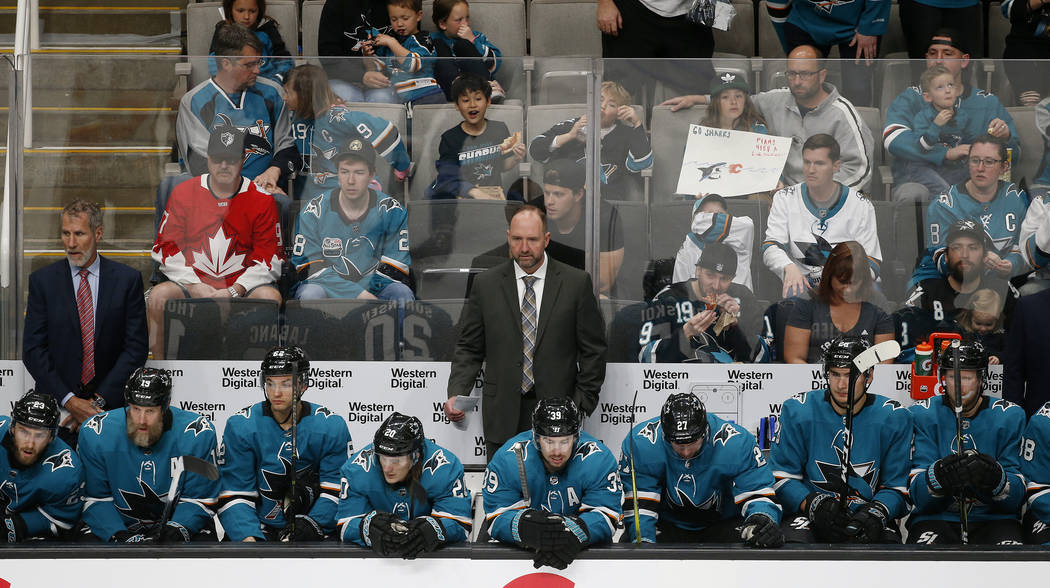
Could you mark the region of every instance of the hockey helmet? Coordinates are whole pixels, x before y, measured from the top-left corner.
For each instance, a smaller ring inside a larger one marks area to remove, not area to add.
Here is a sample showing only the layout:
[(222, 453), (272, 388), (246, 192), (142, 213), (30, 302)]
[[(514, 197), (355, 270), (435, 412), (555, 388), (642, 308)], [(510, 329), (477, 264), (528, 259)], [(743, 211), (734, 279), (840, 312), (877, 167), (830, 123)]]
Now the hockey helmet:
[(382, 424), (377, 430), (374, 437), (373, 447), (376, 454), (391, 457), (396, 457), (411, 454), (422, 449), (424, 441), (423, 428), (420, 419), (394, 411)]
[(60, 413), (57, 401), (52, 395), (41, 392), (37, 392), (31, 389), (17, 401), (12, 404), (12, 422), (25, 426), (42, 429), (48, 429), (53, 433), (57, 430)]
[(664, 438), (671, 443), (685, 445), (693, 443), (701, 439), (706, 440), (709, 429), (706, 410), (699, 398), (694, 393), (677, 393), (669, 396), (662, 407), (660, 420)]
[(172, 381), (169, 372), (162, 369), (147, 367), (139, 367), (131, 376), (126, 384), (124, 394), (126, 404), (147, 407), (157, 406), (167, 408), (170, 403), (172, 387)]
[(275, 376), (296, 375), (297, 377), (295, 394), (297, 401), (306, 388), (309, 377), (310, 363), (304, 351), (299, 346), (277, 346), (270, 349), (261, 364), (260, 377), (260, 384), (265, 393), (266, 378)]
[[(958, 350), (958, 366), (960, 370), (975, 370), (983, 383), (985, 379), (989, 358), (988, 352), (984, 345), (979, 341), (971, 339), (965, 339), (960, 342)], [(947, 345), (940, 353), (938, 359), (939, 372), (942, 378), (952, 371), (956, 366), (954, 353), (952, 345)]]
[(534, 436), (559, 437), (577, 435), (581, 428), (581, 419), (579, 410), (571, 399), (566, 397), (558, 397), (556, 398), (545, 398), (539, 401), (532, 415), (532, 419)]
[(831, 368), (850, 368), (853, 364), (853, 360), (871, 346), (867, 340), (858, 336), (841, 336), (832, 340), (828, 345), (823, 354), (823, 368), (826, 377)]

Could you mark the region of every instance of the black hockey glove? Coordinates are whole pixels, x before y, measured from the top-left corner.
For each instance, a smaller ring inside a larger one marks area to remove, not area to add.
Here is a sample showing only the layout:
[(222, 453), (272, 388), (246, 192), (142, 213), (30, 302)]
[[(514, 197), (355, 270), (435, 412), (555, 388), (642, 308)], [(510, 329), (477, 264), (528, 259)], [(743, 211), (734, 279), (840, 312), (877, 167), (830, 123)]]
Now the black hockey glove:
[(1001, 465), (990, 455), (968, 450), (963, 455), (961, 462), (961, 468), (964, 472), (968, 483), (978, 495), (997, 497), (1006, 489), (1007, 479), (1005, 473)]
[(932, 495), (939, 496), (961, 496), (967, 481), (965, 472), (961, 464), (963, 456), (956, 454), (951, 454), (934, 462), (927, 468), (927, 485)]
[(111, 537), (109, 542), (118, 543), (127, 543), (150, 544), (155, 543), (156, 539), (152, 534), (145, 532), (134, 532), (126, 529), (115, 532)]
[(562, 516), (534, 509), (525, 509), (512, 527), (512, 535), (516, 536), (522, 547), (535, 551), (547, 551), (564, 545), (568, 540), (566, 528)]
[(403, 555), (406, 559), (413, 559), (423, 551), (433, 552), (445, 542), (444, 530), (435, 518), (428, 516), (421, 516), (407, 522), (408, 529), (408, 537), (404, 546)]
[(762, 548), (775, 548), (783, 546), (785, 540), (783, 533), (779, 526), (769, 515), (762, 513), (754, 513), (747, 517), (741, 530), (741, 537), (747, 546)]
[(294, 492), (289, 492), (289, 500), (284, 510), (285, 519), (289, 520), (297, 515), (309, 513), (320, 492), (320, 483), (319, 476), (311, 470), (304, 473), (301, 472), (297, 481)]
[(10, 513), (3, 516), (3, 530), (6, 534), (8, 543), (17, 543), (26, 539), (27, 533), (27, 527), (22, 517), (16, 513)]
[(881, 543), (889, 518), (888, 509), (882, 504), (874, 501), (854, 512), (846, 529), (850, 542), (859, 543)]
[(191, 533), (182, 525), (173, 521), (168, 521), (164, 527), (158, 529), (157, 540), (162, 543), (172, 544), (173, 543), (185, 543), (191, 541)]
[(566, 515), (551, 515), (562, 519), (562, 531), (552, 536), (551, 544), (542, 549), (538, 549), (533, 563), (535, 568), (547, 565), (563, 571), (589, 543), (589, 532), (583, 520), (576, 516)]
[(847, 537), (845, 530), (850, 521), (849, 513), (844, 510), (838, 497), (830, 494), (814, 492), (807, 497), (807, 515), (815, 531), (819, 537), (830, 542), (840, 542), (845, 541)]
[(362, 520), (362, 535), (375, 552), (377, 554), (384, 557), (401, 555), (407, 538), (408, 528), (404, 522), (396, 516), (390, 513), (373, 511)]
[(294, 517), (294, 525), (291, 521), (282, 530), (280, 536), (280, 541), (285, 542), (315, 542), (324, 540), (324, 531), (314, 519), (307, 515), (300, 514)]

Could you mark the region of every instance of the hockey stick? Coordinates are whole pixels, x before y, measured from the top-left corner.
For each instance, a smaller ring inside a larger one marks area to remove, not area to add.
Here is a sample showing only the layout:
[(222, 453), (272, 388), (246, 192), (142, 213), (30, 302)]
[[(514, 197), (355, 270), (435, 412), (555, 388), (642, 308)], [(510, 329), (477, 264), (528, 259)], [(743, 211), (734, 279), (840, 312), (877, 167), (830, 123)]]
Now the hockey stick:
[(298, 374), (298, 363), (294, 361), (292, 369), (292, 401), (291, 414), (292, 422), (291, 451), (290, 462), (291, 466), (289, 488), (286, 498), (285, 516), (291, 519), (286, 521), (289, 533), (284, 537), (283, 541), (292, 541), (294, 537), (296, 512), (290, 512), (287, 505), (294, 503), (298, 482), (298, 464), (297, 431), (300, 404), (297, 380)]
[(632, 428), (629, 432), (630, 468), (632, 487), (632, 495), (634, 507), (634, 524), (636, 536), (635, 543), (642, 544), (640, 525), (640, 517), (638, 499), (638, 493), (635, 472), (634, 451), (635, 453), (633, 428), (636, 422), (636, 404), (638, 392), (636, 388), (632, 402), (631, 423)]
[(850, 367), (847, 410), (844, 422), (844, 446), (845, 460), (841, 469), (844, 488), (841, 498), (842, 507), (847, 507), (850, 493), (851, 495), (849, 481), (852, 470), (851, 458), (853, 417), (855, 410), (854, 389), (856, 382), (860, 375), (866, 372), (882, 361), (895, 358), (900, 352), (900, 345), (894, 340), (888, 340), (871, 347), (854, 357)]
[(162, 530), (171, 519), (175, 508), (181, 499), (183, 473), (188, 472), (200, 475), (212, 481), (218, 480), (219, 474), (217, 467), (209, 462), (191, 455), (171, 457), (171, 466), (172, 476), (167, 495), (168, 501), (165, 505), (159, 526)]
[[(957, 339), (952, 341), (953, 367), (954, 396), (952, 400), (956, 426), (956, 454), (961, 456), (963, 452), (962, 409), (961, 370), (959, 364), (959, 353), (960, 341)], [(960, 513), (961, 531), (961, 541), (963, 545), (968, 544), (968, 506), (964, 493), (957, 498)]]

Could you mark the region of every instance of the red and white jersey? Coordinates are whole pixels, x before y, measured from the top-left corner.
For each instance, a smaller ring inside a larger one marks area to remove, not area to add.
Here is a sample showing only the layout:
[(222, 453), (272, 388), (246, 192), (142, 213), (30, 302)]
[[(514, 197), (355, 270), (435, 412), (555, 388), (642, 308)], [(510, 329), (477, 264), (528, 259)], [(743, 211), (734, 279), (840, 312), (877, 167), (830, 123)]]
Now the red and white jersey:
[(216, 198), (209, 188), (208, 173), (181, 183), (171, 193), (152, 251), (152, 257), (160, 266), (161, 271), (172, 281), (182, 284), (204, 283), (216, 288), (228, 288), (236, 282), (247, 290), (276, 281), (280, 274), (283, 258), (280, 227), (276, 205), (272, 197), (257, 190), (253, 182), (244, 178), (237, 194), (228, 199)]

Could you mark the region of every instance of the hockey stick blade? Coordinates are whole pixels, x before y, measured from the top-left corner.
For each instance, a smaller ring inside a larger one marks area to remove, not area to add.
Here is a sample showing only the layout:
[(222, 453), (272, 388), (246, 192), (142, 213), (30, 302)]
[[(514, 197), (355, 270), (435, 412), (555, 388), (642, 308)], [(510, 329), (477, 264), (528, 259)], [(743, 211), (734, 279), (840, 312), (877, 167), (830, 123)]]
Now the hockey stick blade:
[(896, 358), (899, 354), (901, 350), (899, 343), (894, 340), (888, 340), (875, 345), (869, 348), (855, 357), (853, 361), (860, 373), (864, 373), (877, 364), (883, 361)]
[(211, 481), (219, 480), (219, 472), (216, 466), (212, 463), (206, 460), (189, 455), (182, 456), (184, 470), (202, 476)]

